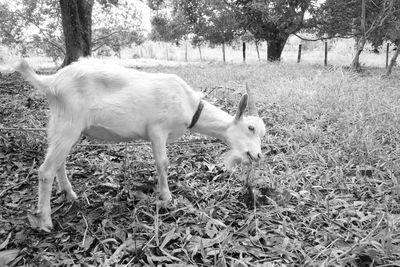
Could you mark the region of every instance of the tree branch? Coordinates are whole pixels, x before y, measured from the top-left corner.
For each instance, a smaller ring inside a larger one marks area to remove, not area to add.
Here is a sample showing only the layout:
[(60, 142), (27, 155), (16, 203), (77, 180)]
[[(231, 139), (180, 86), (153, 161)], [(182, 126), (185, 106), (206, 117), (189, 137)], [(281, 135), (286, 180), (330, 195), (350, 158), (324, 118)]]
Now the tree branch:
[(45, 40), (47, 42), (51, 45), (57, 49), (63, 54), (65, 55), (65, 51), (64, 47), (60, 44), (57, 43), (50, 40), (52, 38), (46, 34), (43, 29), (39, 26), (31, 19), (25, 16), (19, 12), (17, 11), (16, 11), (11, 12), (24, 20), (29, 23), (35, 26), (39, 31), (39, 32)]
[(102, 43), (94, 48), (93, 47), (91, 51), (94, 52), (101, 48), (102, 47), (107, 43), (104, 42)]
[(304, 41), (312, 41), (312, 42), (316, 41), (320, 41), (333, 39), (338, 38), (348, 39), (353, 38), (358, 35), (354, 34), (340, 35), (338, 35), (326, 37), (321, 37), (313, 39), (304, 37), (301, 36), (296, 33), (293, 33), (293, 35), (294, 35), (300, 39)]
[[(100, 37), (95, 40), (92, 41), (93, 46), (94, 45), (97, 45), (99, 42), (112, 36), (113, 35), (118, 34), (116, 33), (120, 33), (122, 32), (121, 30), (117, 30), (117, 31), (112, 32), (108, 34), (104, 35)], [(103, 43), (101, 46), (104, 45)]]

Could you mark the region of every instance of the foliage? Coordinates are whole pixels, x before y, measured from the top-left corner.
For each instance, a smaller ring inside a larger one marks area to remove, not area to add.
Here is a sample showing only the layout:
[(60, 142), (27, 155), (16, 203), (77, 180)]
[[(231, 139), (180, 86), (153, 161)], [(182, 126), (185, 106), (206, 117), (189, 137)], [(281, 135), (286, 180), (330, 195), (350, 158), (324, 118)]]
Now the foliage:
[(1, 4), (0, 12), (3, 19), (0, 24), (1, 42), (5, 45), (16, 48), (24, 55), (29, 51), (44, 53), (56, 59), (63, 55), (64, 51), (62, 44), (62, 31), (60, 27), (61, 21), (59, 5), (56, 1), (48, 0), (44, 1), (20, 1), (13, 4), (15, 5)]
[[(200, 44), (204, 42), (208, 42), (212, 45), (219, 44), (229, 44), (238, 37), (246, 33), (251, 33), (256, 41), (268, 41), (269, 55), (269, 60), (279, 60), (282, 50), (289, 35), (298, 32), (304, 25), (304, 16), (305, 12), (313, 7), (315, 0), (298, 0), (294, 1), (278, 0), (258, 1), (246, 0), (212, 1), (204, 0), (188, 1), (178, 0), (172, 1), (148, 0), (149, 6), (157, 10), (168, 5), (175, 15), (173, 19), (179, 18), (180, 25), (185, 25), (194, 45)], [(166, 20), (163, 25), (168, 25)], [(164, 39), (168, 40), (167, 35)]]
[[(382, 79), (379, 73), (369, 69), (360, 76), (342, 69), (326, 69), (314, 66), (303, 66), (279, 64), (252, 65), (230, 65), (186, 66), (174, 68), (155, 67), (147, 71), (160, 71), (178, 74), (197, 88), (210, 93), (206, 99), (232, 113), (246, 82), (255, 89), (260, 113), (267, 125), (267, 136), (262, 142), (264, 158), (250, 176), (253, 190), (244, 189), (242, 180), (248, 175), (239, 169), (231, 174), (225, 171), (219, 160), (226, 149), (222, 144), (208, 141), (202, 143), (188, 142), (169, 145), (169, 183), (174, 199), (167, 210), (156, 205), (155, 184), (147, 182), (149, 178), (156, 179), (156, 171), (149, 147), (145, 144), (121, 145), (103, 145), (83, 140), (70, 155), (67, 165), (68, 174), (80, 200), (73, 204), (63, 202), (62, 196), (53, 195), (52, 201), (55, 230), (48, 235), (31, 230), (25, 214), (36, 205), (37, 168), (43, 160), (46, 146), (45, 133), (37, 131), (0, 131), (0, 204), (2, 208), (0, 224), (0, 260), (11, 261), (10, 265), (57, 266), (81, 265), (100, 266), (154, 266), (166, 264), (185, 266), (359, 266), (396, 266), (400, 264), (400, 191), (398, 180), (400, 165), (400, 122), (397, 116), (400, 80), (398, 73), (392, 78)], [(0, 100), (1, 126), (40, 128), (46, 124), (48, 106), (43, 95), (38, 94), (16, 74), (1, 76), (0, 91), (3, 96)], [(190, 140), (199, 137), (188, 135), (183, 140)]]
[(314, 8), (315, 0), (295, 0), (297, 1), (277, 0), (260, 1), (252, 0), (232, 0), (227, 2), (236, 9), (236, 17), (240, 24), (242, 29), (252, 33), (257, 41), (268, 41), (268, 56), (270, 61), (280, 60), (281, 53), (290, 34), (298, 33), (304, 26), (304, 18), (305, 12)]
[(231, 7), (227, 5), (222, 1), (216, 1), (211, 5), (205, 5), (206, 9), (204, 10), (204, 14), (209, 22), (206, 31), (205, 36), (208, 41), (213, 45), (218, 44), (229, 44), (235, 39), (239, 26), (235, 18), (234, 13)]
[[(42, 53), (51, 57), (55, 60), (61, 59), (65, 55), (64, 41), (64, 37), (62, 33), (60, 9), (57, 1), (50, 0), (40, 1), (14, 1), (13, 5), (4, 3), (0, 5), (1, 24), (0, 22), (1, 42), (6, 45), (14, 47), (15, 43), (21, 52), (28, 50), (37, 53)], [(102, 4), (95, 2), (93, 13), (93, 49), (97, 50), (106, 46), (112, 51), (118, 53), (121, 47), (143, 42), (144, 38), (144, 29), (141, 23), (142, 19), (140, 13), (135, 6), (135, 2), (129, 1), (122, 2), (117, 5), (106, 2)]]
[(398, 46), (400, 43), (400, 2), (396, 1), (395, 0), (394, 5), (393, 12), (388, 18), (383, 25), (376, 30), (373, 35), (371, 35), (370, 39), (374, 46), (377, 47), (381, 45), (385, 41), (389, 41), (393, 43)]
[(116, 5), (104, 5), (96, 4), (94, 5), (92, 26), (93, 34), (93, 52), (105, 46), (109, 47), (114, 52), (119, 53), (121, 48), (135, 44), (141, 44), (144, 40), (144, 30), (141, 22), (143, 18), (142, 15), (133, 1), (121, 1)]
[(178, 45), (182, 39), (187, 35), (187, 30), (186, 23), (182, 20), (182, 16), (176, 15), (172, 18), (168, 18), (167, 14), (159, 13), (153, 16), (151, 20), (152, 28), (150, 35), (150, 39), (156, 41), (172, 42)]
[(147, 0), (147, 4), (151, 10), (158, 10), (156, 11), (166, 8), (167, 3), (168, 1), (168, 5), (170, 1), (162, 0)]
[[(358, 37), (362, 35), (361, 26), (361, 0), (352, 1), (338, 0), (328, 0), (323, 3), (319, 9), (315, 10), (313, 17), (310, 21), (309, 26), (320, 36), (325, 36), (329, 38), (336, 37), (348, 38), (349, 37)], [(366, 18), (367, 40), (371, 42), (374, 47), (378, 47), (385, 41), (396, 41), (396, 23), (400, 18), (400, 2), (391, 0), (380, 0), (372, 1), (366, 0)]]
[(241, 22), (243, 28), (248, 30), (259, 40), (265, 40), (267, 41), (281, 35), (284, 37), (297, 32), (303, 27), (304, 17), (305, 12), (312, 8), (315, 1), (305, 0), (297, 1), (275, 0), (262, 1), (244, 0), (234, 0), (230, 3), (237, 8), (238, 13), (237, 15)]
[[(170, 18), (164, 13), (158, 13), (152, 18), (153, 32), (153, 40), (158, 40), (179, 42), (180, 39), (184, 38), (186, 39), (190, 37), (192, 44), (196, 46), (207, 42), (212, 45), (223, 44), (223, 43), (230, 44), (234, 39), (238, 26), (231, 8), (222, 1), (216, 1), (200, 0), (192, 1), (176, 0), (169, 3), (168, 7), (171, 12)], [(149, 5), (154, 8), (165, 6), (168, 3), (157, 1), (149, 1)]]
[(204, 12), (203, 6), (201, 2), (203, 0), (189, 1), (179, 0), (174, 2), (174, 6), (173, 7), (174, 13), (181, 17), (183, 21), (184, 20), (189, 33), (192, 45), (199, 46), (203, 44), (208, 42), (206, 35), (208, 30), (209, 30), (208, 26), (208, 22), (205, 17)]

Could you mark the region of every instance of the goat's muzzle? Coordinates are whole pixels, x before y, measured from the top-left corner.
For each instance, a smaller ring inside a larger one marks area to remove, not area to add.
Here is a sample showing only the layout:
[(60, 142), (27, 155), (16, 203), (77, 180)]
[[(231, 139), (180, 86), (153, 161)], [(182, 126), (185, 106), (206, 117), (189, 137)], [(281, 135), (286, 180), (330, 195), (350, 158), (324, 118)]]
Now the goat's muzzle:
[(257, 153), (257, 155), (255, 156), (250, 153), (250, 151), (246, 151), (248, 152), (246, 153), (248, 157), (250, 160), (250, 161), (254, 161), (258, 162), (262, 157), (261, 153)]

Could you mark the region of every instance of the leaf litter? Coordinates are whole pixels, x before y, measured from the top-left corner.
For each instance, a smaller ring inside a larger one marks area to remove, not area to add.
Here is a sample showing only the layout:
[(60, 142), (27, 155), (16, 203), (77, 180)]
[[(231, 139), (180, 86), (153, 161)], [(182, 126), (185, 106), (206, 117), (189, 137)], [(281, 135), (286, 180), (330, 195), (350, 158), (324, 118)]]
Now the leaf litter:
[[(228, 174), (220, 162), (226, 146), (213, 141), (173, 144), (168, 147), (170, 161), (169, 182), (174, 199), (168, 207), (158, 207), (155, 191), (157, 176), (150, 149), (147, 144), (133, 145), (99, 145), (83, 139), (69, 156), (67, 167), (70, 179), (80, 199), (73, 203), (65, 202), (64, 195), (52, 194), (52, 216), (55, 228), (52, 233), (37, 232), (31, 228), (34, 221), (30, 214), (35, 210), (37, 194), (37, 169), (44, 156), (46, 145), (44, 131), (0, 131), (0, 266), (193, 266), (400, 266), (400, 197), (396, 171), (389, 161), (369, 162), (361, 155), (362, 149), (354, 149), (355, 142), (340, 145), (337, 139), (333, 141), (338, 147), (329, 147), (332, 140), (341, 138), (327, 127), (326, 118), (305, 118), (289, 126), (289, 111), (275, 103), (260, 106), (271, 139), (263, 142), (265, 159), (250, 172), (244, 168)], [(16, 74), (1, 75), (0, 86), (2, 97), (0, 104), (2, 127), (26, 127), (35, 129), (45, 127), (48, 110), (44, 97), (33, 93), (33, 89)], [(236, 99), (210, 96), (209, 100), (229, 111), (234, 111)], [(394, 158), (399, 151), (388, 148), (388, 154)], [(200, 137), (185, 135), (183, 141), (189, 141)], [(317, 125), (313, 128), (305, 127), (305, 122)], [(329, 126), (340, 128), (340, 121)], [(323, 137), (319, 131), (332, 133)], [(346, 157), (342, 151), (347, 151), (352, 157)]]

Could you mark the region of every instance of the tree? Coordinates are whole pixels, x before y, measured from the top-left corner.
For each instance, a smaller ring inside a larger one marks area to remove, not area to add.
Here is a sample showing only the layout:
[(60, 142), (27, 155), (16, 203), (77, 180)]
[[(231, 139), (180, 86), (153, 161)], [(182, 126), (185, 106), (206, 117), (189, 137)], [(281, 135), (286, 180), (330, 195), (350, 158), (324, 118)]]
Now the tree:
[(390, 75), (400, 52), (400, 15), (396, 15), (398, 16), (393, 16), (389, 22), (388, 22), (386, 27), (385, 29), (385, 33), (382, 37), (383, 40), (386, 40), (391, 42), (395, 44), (397, 49), (396, 50), (391, 60), (386, 72), (386, 76)]
[(204, 7), (205, 1), (200, 0), (192, 1), (178, 0), (174, 2), (173, 7), (174, 13), (178, 14), (181, 19), (179, 20), (183, 21), (185, 26), (186, 26), (188, 38), (194, 47), (198, 47), (200, 59), (202, 62), (202, 57), (201, 46), (205, 45), (208, 41), (206, 37), (206, 34), (208, 30), (208, 23), (207, 18), (204, 14)]
[(26, 50), (39, 50), (44, 52), (55, 59), (63, 56), (65, 52), (62, 41), (60, 29), (61, 21), (60, 8), (57, 1), (49, 0), (41, 1), (23, 1), (25, 2), (16, 1), (16, 5), (12, 6), (5, 4), (0, 4), (0, 30), (1, 42), (5, 45), (16, 48), (25, 56)]
[(145, 38), (143, 34), (144, 30), (142, 22), (143, 20), (142, 15), (134, 1), (120, 1), (118, 5), (110, 4), (99, 4), (95, 2), (93, 7), (92, 26), (92, 53), (103, 49), (112, 51), (120, 56), (120, 52), (122, 47), (130, 46), (132, 44), (141, 44)]
[(353, 59), (351, 67), (355, 70), (360, 70), (359, 57), (364, 48), (366, 41), (370, 41), (376, 47), (382, 44), (386, 32), (385, 28), (390, 27), (390, 21), (399, 14), (400, 9), (400, 5), (399, 1), (391, 0), (357, 0), (353, 1), (341, 0), (328, 0), (313, 14), (313, 18), (310, 22), (309, 26), (320, 36), (325, 36), (325, 38), (355, 38), (357, 43), (356, 46), (356, 53)]
[(356, 53), (351, 64), (351, 68), (354, 70), (360, 70), (361, 66), (359, 62), (359, 57), (363, 50), (367, 39), (366, 24), (366, 9), (365, 0), (362, 0), (361, 7), (362, 11), (361, 12), (361, 18), (360, 16), (361, 25), (360, 29), (361, 31), (361, 35), (356, 45)]
[[(73, 33), (68, 42), (72, 42), (78, 50), (68, 56), (66, 52), (67, 48), (63, 31), (63, 27), (61, 7), (62, 1), (46, 0), (33, 0), (29, 1), (21, 0), (17, 0), (12, 4), (8, 3), (0, 5), (0, 34), (2, 43), (6, 45), (15, 47), (23, 52), (31, 50), (37, 53), (44, 53), (49, 56), (55, 61), (65, 60), (63, 65), (67, 64), (72, 61), (68, 57), (74, 60), (80, 55), (84, 56), (100, 49), (106, 48), (115, 52), (119, 53), (121, 47), (129, 45), (133, 43), (140, 43), (144, 40), (142, 22), (139, 10), (136, 5), (138, 1), (129, 1), (121, 2), (117, 6), (115, 0), (101, 0), (85, 2), (83, 1), (67, 1), (63, 4), (74, 6), (75, 12), (87, 8), (81, 5), (93, 2), (93, 6), (90, 8), (92, 13), (91, 18), (85, 23), (90, 23), (90, 27), (82, 25), (80, 20), (74, 18), (76, 28), (82, 28), (83, 33), (77, 34), (70, 29)], [(69, 21), (66, 22), (69, 26), (72, 21), (70, 16), (65, 16)]]
[(175, 16), (172, 18), (170, 18), (165, 14), (160, 13), (152, 17), (151, 21), (152, 29), (150, 35), (150, 39), (156, 41), (170, 42), (178, 45), (181, 41), (185, 37), (187, 33), (187, 29), (184, 22), (180, 16)]
[(91, 28), (92, 24), (92, 12), (94, 0), (60, 0), (60, 4), (63, 30), (65, 39), (65, 47), (66, 51), (64, 60), (62, 66), (68, 65), (83, 56), (84, 57), (91, 55), (92, 41), (91, 43), (92, 36), (92, 32)]
[(203, 6), (204, 10), (203, 12), (206, 17), (208, 21), (205, 28), (204, 35), (205, 39), (209, 41), (211, 45), (221, 45), (222, 49), (223, 62), (226, 62), (225, 48), (226, 44), (230, 44), (235, 39), (237, 31), (239, 27), (235, 19), (233, 10), (229, 6), (225, 4), (221, 1), (220, 2), (216, 1), (211, 5), (207, 5)]
[(368, 30), (366, 24), (367, 23), (366, 18), (366, 0), (361, 0), (360, 30), (356, 33), (358, 37), (358, 41), (356, 45), (356, 53), (351, 64), (351, 69), (357, 71), (361, 70), (361, 66), (359, 60), (360, 55), (362, 52), (366, 43), (367, 39), (370, 39), (374, 34), (374, 33), (379, 35), (378, 29), (381, 28), (391, 15), (393, 15), (393, 8), (394, 0), (385, 1), (387, 0), (381, 1), (381, 6), (377, 13), (376, 17), (368, 27)]
[(171, 2), (156, 0), (152, 1), (148, 1), (150, 6), (158, 11), (160, 7), (164, 8), (168, 3), (172, 14), (169, 15), (157, 13), (152, 20), (152, 39), (169, 42), (174, 40), (177, 44), (181, 38), (187, 39), (190, 34), (192, 44), (199, 47), (207, 41), (210, 45), (222, 45), (223, 59), (225, 63), (225, 45), (231, 43), (238, 28), (232, 8), (222, 1), (194, 0), (195, 1), (178, 0)]
[(280, 61), (281, 55), (289, 35), (296, 33), (304, 27), (304, 18), (306, 11), (312, 9), (314, 6), (315, 0), (267, 0), (263, 1), (251, 0), (224, 0), (236, 10), (236, 17), (240, 24), (242, 29), (250, 32), (254, 36), (255, 40), (263, 40), (267, 42), (268, 61)]

